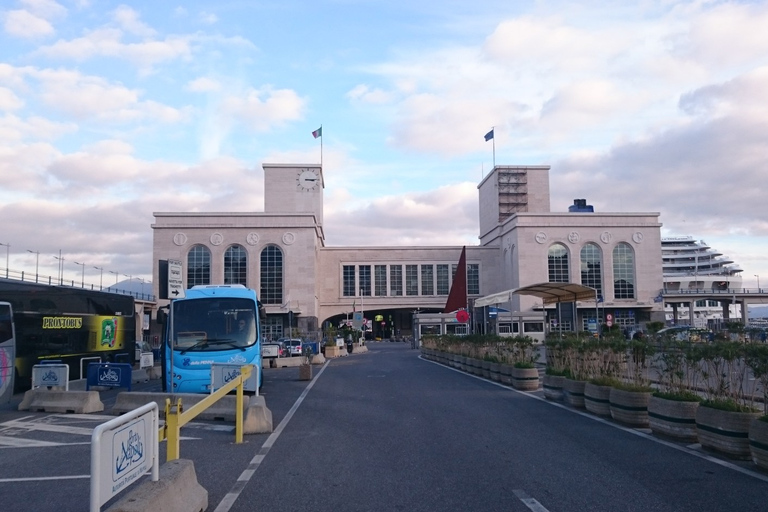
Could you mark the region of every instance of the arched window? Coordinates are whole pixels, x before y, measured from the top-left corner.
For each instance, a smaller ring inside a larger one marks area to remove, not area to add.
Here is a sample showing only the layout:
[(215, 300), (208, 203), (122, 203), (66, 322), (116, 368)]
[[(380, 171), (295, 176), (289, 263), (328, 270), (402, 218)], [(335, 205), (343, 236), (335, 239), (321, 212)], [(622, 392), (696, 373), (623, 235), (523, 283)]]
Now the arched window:
[(277, 304), (279, 305), (283, 303), (283, 254), (279, 247), (270, 245), (264, 248), (261, 253), (260, 268), (260, 299), (263, 304)]
[(556, 243), (549, 247), (548, 254), (548, 282), (559, 282), (565, 283), (569, 282), (569, 271), (568, 252), (566, 247), (562, 244)]
[(630, 245), (626, 243), (619, 243), (613, 250), (614, 297), (617, 299), (635, 299), (635, 271), (634, 254)]
[(596, 244), (588, 243), (582, 247), (580, 253), (581, 285), (588, 286), (597, 289), (598, 295), (602, 295), (602, 282), (601, 253), (600, 249)]
[(224, 284), (236, 284), (247, 285), (247, 252), (241, 245), (233, 245), (226, 249), (224, 257)]
[(207, 247), (200, 245), (195, 245), (189, 251), (187, 257), (187, 289), (197, 285), (207, 285), (211, 284), (210, 273), (210, 269), (211, 253)]

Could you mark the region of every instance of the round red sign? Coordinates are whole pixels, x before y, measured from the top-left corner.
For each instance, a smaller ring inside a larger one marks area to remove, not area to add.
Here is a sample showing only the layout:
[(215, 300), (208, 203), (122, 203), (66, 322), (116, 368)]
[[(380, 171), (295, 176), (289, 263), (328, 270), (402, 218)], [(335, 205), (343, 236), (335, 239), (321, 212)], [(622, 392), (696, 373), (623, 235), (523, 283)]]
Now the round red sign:
[(456, 314), (456, 318), (458, 322), (464, 323), (468, 322), (469, 318), (469, 313), (465, 310), (459, 310)]

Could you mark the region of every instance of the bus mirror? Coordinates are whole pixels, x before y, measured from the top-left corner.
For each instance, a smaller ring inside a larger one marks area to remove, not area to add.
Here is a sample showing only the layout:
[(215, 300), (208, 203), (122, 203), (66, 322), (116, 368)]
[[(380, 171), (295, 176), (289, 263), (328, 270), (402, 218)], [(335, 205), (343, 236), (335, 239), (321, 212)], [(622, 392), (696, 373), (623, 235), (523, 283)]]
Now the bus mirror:
[(168, 313), (164, 310), (162, 309), (158, 309), (157, 314), (157, 320), (161, 325), (165, 325), (167, 322)]

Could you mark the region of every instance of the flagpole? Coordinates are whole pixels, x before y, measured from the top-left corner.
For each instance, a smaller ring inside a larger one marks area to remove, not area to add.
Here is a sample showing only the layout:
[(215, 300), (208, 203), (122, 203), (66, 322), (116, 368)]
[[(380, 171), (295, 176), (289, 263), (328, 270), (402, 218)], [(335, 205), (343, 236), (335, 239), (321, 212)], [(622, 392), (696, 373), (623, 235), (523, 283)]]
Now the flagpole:
[(496, 126), (492, 127), (493, 135), (494, 135), (492, 140), (493, 142), (493, 162), (494, 170), (496, 165), (495, 162), (495, 127)]

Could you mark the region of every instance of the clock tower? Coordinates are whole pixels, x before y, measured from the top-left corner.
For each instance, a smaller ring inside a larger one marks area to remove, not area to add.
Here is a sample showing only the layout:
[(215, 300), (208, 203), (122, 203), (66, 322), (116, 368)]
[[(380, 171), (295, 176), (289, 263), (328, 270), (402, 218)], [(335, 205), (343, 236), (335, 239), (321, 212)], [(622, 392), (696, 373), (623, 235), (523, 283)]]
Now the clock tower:
[(316, 164), (263, 164), (265, 191), (265, 213), (312, 213), (316, 216), (318, 225), (323, 225), (323, 195), (324, 183), (322, 171), (322, 167)]

